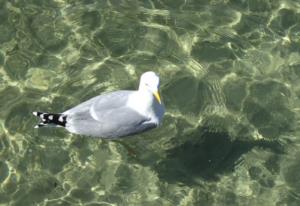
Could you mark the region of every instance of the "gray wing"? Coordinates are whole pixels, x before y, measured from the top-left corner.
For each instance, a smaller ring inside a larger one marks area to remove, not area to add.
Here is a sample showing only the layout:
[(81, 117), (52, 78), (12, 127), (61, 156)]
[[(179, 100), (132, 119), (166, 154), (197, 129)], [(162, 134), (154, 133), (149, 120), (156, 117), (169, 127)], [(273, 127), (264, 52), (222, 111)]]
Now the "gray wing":
[(101, 95), (93, 98), (65, 112), (66, 114), (70, 114), (70, 119), (68, 127), (69, 131), (80, 134), (108, 138), (115, 138), (129, 135), (134, 134), (153, 128), (157, 126), (155, 123), (151, 122), (150, 118), (142, 115), (130, 108), (126, 106), (126, 104), (128, 97), (133, 91), (117, 91), (110, 93)]
[(117, 91), (101, 95), (91, 104), (89, 110), (95, 120), (101, 121), (102, 119), (106, 119), (110, 114), (112, 112), (121, 108), (125, 107), (126, 104), (128, 99), (129, 95), (133, 93), (135, 91), (128, 91), (124, 90), (122, 91)]
[(94, 97), (74, 107), (62, 113), (67, 114), (72, 114), (84, 112), (90, 111), (89, 110), (91, 106), (97, 99), (101, 97), (102, 96), (98, 96)]
[(62, 113), (67, 114), (73, 114), (78, 113), (85, 112), (89, 111), (92, 106), (95, 105), (94, 103), (97, 102), (96, 104), (101, 108), (98, 109), (105, 110), (115, 108), (117, 108), (125, 104), (126, 104), (127, 99), (129, 94), (133, 92), (134, 91), (130, 91), (122, 90), (121, 91), (117, 91), (105, 94), (100, 95), (92, 98)]
[(138, 133), (151, 128), (155, 127), (155, 125), (149, 122), (150, 118), (142, 115), (130, 108), (126, 106), (126, 104), (128, 97), (133, 91), (118, 91), (103, 96), (102, 98), (99, 98), (95, 101), (93, 103), (90, 109), (91, 116), (95, 119), (100, 123), (101, 132), (107, 136), (111, 137), (115, 137)]

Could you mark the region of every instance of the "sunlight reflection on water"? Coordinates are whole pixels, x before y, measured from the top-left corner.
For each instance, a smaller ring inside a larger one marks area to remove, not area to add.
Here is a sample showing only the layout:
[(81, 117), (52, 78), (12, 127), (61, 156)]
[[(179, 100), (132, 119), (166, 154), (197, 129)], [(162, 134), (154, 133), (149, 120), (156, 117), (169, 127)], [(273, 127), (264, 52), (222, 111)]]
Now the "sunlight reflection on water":
[[(0, 151), (0, 204), (17, 205), (198, 205), (300, 205), (299, 158), (299, 112), (300, 82), (299, 33), (300, 3), (289, 0), (275, 1), (263, 0), (169, 1), (98, 1), (94, 0), (10, 1), (0, 0)], [(136, 88), (139, 75), (148, 70), (159, 72), (162, 83), (162, 96), (168, 111), (161, 128), (130, 138), (124, 139), (122, 143), (72, 135), (60, 129), (47, 129), (33, 130), (35, 120), (31, 114), (34, 110), (61, 112), (91, 97), (107, 91)]]

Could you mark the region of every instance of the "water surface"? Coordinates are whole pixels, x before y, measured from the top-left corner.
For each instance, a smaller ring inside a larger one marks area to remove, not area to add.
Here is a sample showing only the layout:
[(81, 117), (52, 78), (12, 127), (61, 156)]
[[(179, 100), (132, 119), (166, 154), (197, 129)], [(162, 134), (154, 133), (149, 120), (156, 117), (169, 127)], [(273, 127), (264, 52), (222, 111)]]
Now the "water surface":
[[(264, 205), (269, 206), (300, 205), (300, 129), (299, 124), (300, 99), (300, 1), (296, 0), (163, 0), (128, 1), (104, 0), (49, 0), (45, 1), (31, 0), (0, 1), (0, 204), (7, 205), (168, 205)], [(135, 89), (138, 85), (139, 76), (149, 69), (161, 74), (161, 91), (167, 110), (162, 127), (118, 142), (72, 135), (61, 129), (32, 129), (37, 120), (30, 114), (35, 110), (61, 112), (95, 95), (119, 89)]]

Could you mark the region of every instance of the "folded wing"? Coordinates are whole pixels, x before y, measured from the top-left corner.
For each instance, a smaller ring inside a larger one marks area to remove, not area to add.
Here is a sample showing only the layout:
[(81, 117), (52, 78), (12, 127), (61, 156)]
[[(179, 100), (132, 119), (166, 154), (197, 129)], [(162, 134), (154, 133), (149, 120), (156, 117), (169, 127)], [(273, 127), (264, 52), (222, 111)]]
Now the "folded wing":
[(89, 110), (90, 114), (95, 120), (99, 122), (99, 126), (101, 127), (101, 131), (106, 135), (104, 136), (110, 136), (114, 137), (121, 136), (137, 133), (154, 127), (157, 125), (152, 124), (149, 118), (140, 114), (131, 108), (126, 105), (128, 97), (133, 91), (118, 91), (111, 93), (102, 95), (94, 101)]

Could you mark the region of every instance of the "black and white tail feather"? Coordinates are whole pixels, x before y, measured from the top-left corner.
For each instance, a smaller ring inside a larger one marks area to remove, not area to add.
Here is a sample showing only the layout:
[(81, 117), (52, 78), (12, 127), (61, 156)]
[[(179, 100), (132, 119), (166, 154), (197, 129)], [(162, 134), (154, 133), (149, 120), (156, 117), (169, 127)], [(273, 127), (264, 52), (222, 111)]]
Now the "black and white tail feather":
[(48, 126), (65, 127), (67, 122), (67, 116), (65, 114), (55, 113), (49, 113), (37, 112), (33, 112), (33, 114), (41, 119), (41, 122), (34, 127), (37, 128)]

